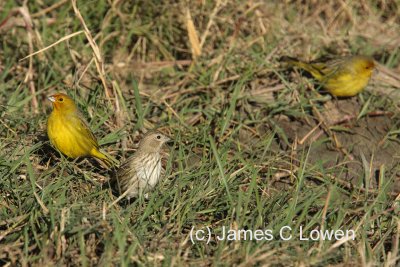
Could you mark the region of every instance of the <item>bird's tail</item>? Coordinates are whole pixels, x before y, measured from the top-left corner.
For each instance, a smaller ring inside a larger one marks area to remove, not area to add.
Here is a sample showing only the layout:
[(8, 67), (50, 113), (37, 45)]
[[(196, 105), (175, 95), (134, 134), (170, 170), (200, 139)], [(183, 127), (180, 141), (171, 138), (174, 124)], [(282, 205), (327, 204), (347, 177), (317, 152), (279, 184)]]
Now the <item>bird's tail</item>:
[(285, 66), (293, 67), (297, 67), (302, 69), (308, 72), (313, 75), (316, 79), (320, 79), (323, 75), (324, 74), (320, 72), (322, 71), (314, 64), (307, 63), (303, 61), (291, 57), (285, 56), (284, 56), (280, 58), (280, 62), (282, 62), (287, 65)]
[(92, 156), (93, 156), (100, 160), (109, 168), (117, 166), (118, 161), (111, 156), (105, 153), (98, 150), (94, 150), (93, 152), (92, 150)]
[(279, 61), (283, 63), (287, 66), (292, 67), (298, 67), (310, 72), (309, 67), (310, 64), (307, 63), (299, 60), (295, 58), (286, 56), (282, 56)]

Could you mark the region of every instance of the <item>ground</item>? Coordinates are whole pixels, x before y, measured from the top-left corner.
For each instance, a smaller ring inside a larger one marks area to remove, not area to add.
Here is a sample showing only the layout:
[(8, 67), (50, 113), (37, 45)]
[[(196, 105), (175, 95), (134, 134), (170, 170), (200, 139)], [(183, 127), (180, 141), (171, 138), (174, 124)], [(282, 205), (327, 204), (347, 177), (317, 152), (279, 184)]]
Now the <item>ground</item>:
[[(138, 265), (315, 266), (396, 266), (399, 262), (400, 199), (399, 78), (400, 4), (396, 1), (163, 1), (15, 1), (7, 0), (0, 2), (0, 263), (6, 265)], [(115, 171), (90, 158), (70, 160), (53, 149), (46, 136), (46, 120), (52, 109), (47, 97), (56, 92), (66, 92), (75, 100), (104, 151), (121, 162), (133, 154), (140, 139), (147, 130), (157, 128), (175, 141), (163, 150), (166, 177), (149, 196), (112, 204), (118, 197), (110, 186)], [(308, 61), (326, 57), (338, 57), (360, 53), (373, 57), (378, 65), (366, 90), (352, 98), (336, 98), (326, 93), (307, 73), (284, 66), (279, 60), (284, 55)], [(313, 231), (354, 230), (355, 239), (302, 240)], [(233, 231), (248, 230), (247, 234), (262, 230), (261, 240), (245, 240), (238, 234), (235, 240), (219, 240), (225, 228)], [(200, 240), (203, 234), (207, 237), (211, 233), (209, 242)], [(279, 235), (286, 226), (292, 230)], [(284, 240), (291, 233), (292, 239)]]

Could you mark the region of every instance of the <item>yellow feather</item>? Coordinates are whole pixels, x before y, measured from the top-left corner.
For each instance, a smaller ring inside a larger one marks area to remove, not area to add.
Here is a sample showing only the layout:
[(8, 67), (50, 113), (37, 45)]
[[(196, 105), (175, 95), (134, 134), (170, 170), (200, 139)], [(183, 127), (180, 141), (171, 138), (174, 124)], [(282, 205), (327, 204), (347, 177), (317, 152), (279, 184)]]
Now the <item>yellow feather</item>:
[(292, 66), (295, 66), (305, 70), (311, 74), (315, 79), (319, 81), (326, 90), (334, 96), (343, 97), (348, 97), (353, 96), (361, 92), (367, 85), (374, 69), (375, 64), (372, 58), (364, 56), (351, 56), (349, 57), (341, 58), (322, 63), (308, 63), (290, 58), (284, 58), (282, 60)]
[(74, 103), (70, 97), (64, 94), (56, 94), (48, 98), (53, 102), (53, 110), (48, 119), (47, 130), (49, 139), (55, 148), (68, 157), (72, 158), (85, 157), (92, 156), (90, 157), (95, 157), (103, 161), (107, 166), (111, 166), (112, 162), (106, 155), (99, 151), (99, 146), (96, 139)]

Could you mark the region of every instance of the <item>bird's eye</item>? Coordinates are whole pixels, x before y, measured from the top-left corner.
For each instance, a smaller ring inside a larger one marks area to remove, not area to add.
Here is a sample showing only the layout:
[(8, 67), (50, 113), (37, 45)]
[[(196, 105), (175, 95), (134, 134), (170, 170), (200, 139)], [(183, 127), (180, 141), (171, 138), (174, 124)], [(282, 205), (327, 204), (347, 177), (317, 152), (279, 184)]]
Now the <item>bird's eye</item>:
[(63, 98), (59, 98), (59, 101), (62, 102), (63, 102)]
[(159, 135), (156, 136), (157, 139), (161, 139), (161, 136)]

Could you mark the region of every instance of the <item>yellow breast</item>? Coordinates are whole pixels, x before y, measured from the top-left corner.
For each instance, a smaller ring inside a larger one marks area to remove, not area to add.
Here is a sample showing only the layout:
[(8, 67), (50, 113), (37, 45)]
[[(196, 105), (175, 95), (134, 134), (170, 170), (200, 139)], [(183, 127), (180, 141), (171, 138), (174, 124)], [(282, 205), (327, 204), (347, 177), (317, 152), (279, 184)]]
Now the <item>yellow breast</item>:
[(333, 95), (340, 97), (349, 97), (354, 96), (361, 92), (367, 85), (370, 77), (370, 75), (361, 75), (341, 74), (334, 78), (335, 79), (330, 78), (323, 84), (327, 91), (328, 91)]
[(86, 137), (81, 134), (79, 130), (79, 125), (76, 120), (76, 119), (65, 116), (59, 116), (61, 115), (54, 110), (49, 117), (48, 121), (47, 130), (48, 136), (50, 141), (55, 148), (70, 158), (74, 158), (88, 156), (92, 153), (91, 152), (95, 147), (92, 142)]

